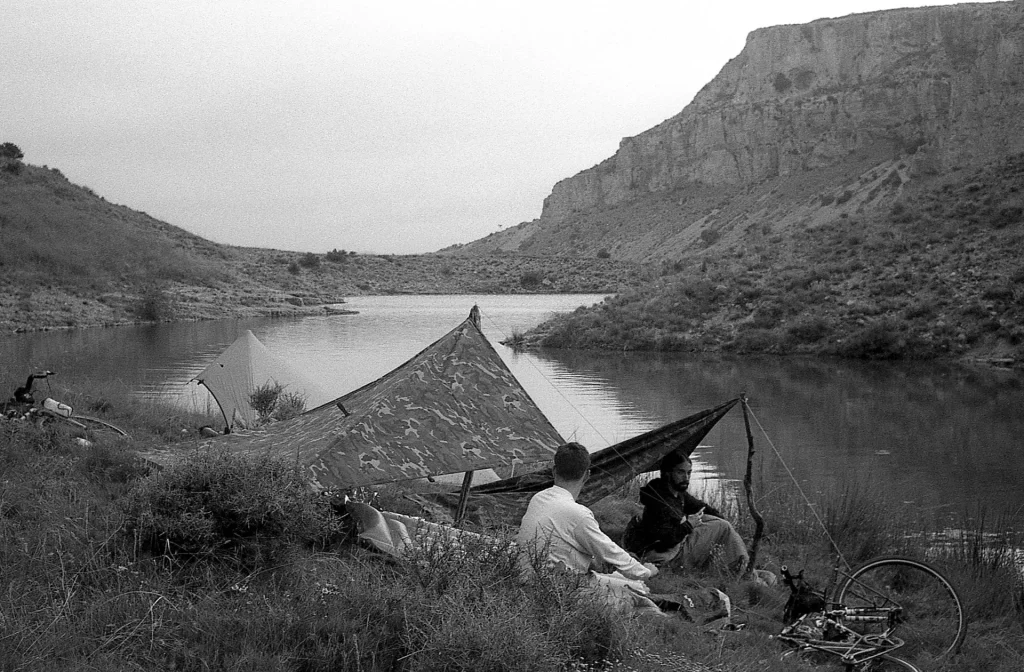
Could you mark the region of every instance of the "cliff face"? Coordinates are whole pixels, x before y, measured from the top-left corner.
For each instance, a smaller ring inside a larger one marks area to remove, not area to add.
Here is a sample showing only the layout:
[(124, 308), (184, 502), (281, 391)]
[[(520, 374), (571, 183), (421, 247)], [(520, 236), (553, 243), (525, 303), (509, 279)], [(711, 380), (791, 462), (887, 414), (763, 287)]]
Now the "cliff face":
[(751, 33), (741, 54), (726, 65), (680, 114), (637, 136), (624, 139), (614, 157), (557, 184), (544, 204), (541, 220), (559, 221), (581, 211), (610, 206), (693, 184), (715, 187), (745, 185), (833, 165), (862, 150), (910, 157), (911, 175), (979, 164), (1024, 149), (1024, 3), (1016, 2), (885, 11), (762, 29)]

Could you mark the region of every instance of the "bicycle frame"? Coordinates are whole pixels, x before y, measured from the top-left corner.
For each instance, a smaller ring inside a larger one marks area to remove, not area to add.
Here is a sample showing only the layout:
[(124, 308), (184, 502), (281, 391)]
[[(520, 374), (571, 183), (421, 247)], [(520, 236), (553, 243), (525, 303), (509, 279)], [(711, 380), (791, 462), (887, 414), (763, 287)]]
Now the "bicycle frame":
[[(889, 654), (903, 646), (904, 641), (892, 635), (898, 626), (901, 609), (897, 608), (878, 609), (837, 607), (803, 615), (797, 621), (783, 629), (777, 638), (800, 651), (813, 650), (837, 656), (844, 665), (851, 667), (862, 665), (875, 658)], [(879, 634), (860, 634), (845, 626), (845, 621), (867, 623), (886, 623), (886, 630)], [(823, 638), (815, 638), (811, 633), (819, 631)], [(806, 621), (817, 621), (809, 626)]]

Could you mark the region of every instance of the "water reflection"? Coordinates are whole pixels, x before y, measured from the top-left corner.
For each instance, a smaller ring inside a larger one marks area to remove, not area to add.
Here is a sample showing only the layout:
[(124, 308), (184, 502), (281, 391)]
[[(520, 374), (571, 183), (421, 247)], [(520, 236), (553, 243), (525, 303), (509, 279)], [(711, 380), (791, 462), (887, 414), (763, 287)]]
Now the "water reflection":
[[(844, 482), (881, 490), (886, 497), (913, 504), (915, 512), (953, 518), (983, 510), (1016, 512), (1024, 475), (1024, 454), (1020, 449), (1024, 418), (1017, 410), (1024, 404), (1024, 394), (1019, 375), (1005, 371), (978, 371), (943, 365), (842, 362), (819, 359), (767, 358), (736, 359), (638, 354), (547, 351), (540, 355), (574, 374), (600, 380), (607, 389), (615, 390), (621, 406), (644, 409), (652, 427), (743, 394), (749, 399), (760, 475), (770, 483), (790, 483), (787, 466), (807, 493), (828, 492)], [(711, 433), (700, 456), (725, 478), (741, 478), (745, 470), (747, 440), (740, 409), (728, 414)]]

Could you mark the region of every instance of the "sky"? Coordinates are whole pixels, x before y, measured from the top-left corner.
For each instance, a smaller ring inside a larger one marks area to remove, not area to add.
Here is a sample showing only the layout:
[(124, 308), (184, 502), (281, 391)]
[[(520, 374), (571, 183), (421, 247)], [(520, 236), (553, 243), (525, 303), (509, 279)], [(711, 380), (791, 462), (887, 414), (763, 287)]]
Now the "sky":
[(28, 163), (58, 168), (68, 179), (107, 198), (219, 243), (320, 253), (335, 249), (397, 254), (431, 252), (537, 218), (555, 183), (613, 156), (622, 138), (636, 135), (679, 113), (744, 45), (747, 34), (758, 28), (900, 7), (956, 4), (945, 0), (775, 0), (615, 0), (173, 0), (0, 0), (0, 141), (19, 145)]

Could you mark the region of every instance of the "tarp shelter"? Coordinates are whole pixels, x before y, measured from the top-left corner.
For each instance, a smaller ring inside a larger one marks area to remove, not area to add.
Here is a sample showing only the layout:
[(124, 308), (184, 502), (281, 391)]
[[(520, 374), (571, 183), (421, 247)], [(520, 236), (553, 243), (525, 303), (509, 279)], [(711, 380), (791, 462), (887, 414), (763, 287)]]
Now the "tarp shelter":
[(258, 417), (250, 402), (250, 397), (255, 390), (266, 384), (280, 384), (286, 393), (299, 393), (308, 402), (321, 403), (326, 396), (316, 383), (305, 376), (283, 358), (269, 351), (249, 329), (239, 337), (209, 365), (193, 379), (207, 388), (220, 407), (228, 429), (256, 427)]
[[(202, 447), (252, 455), (271, 454), (304, 467), (314, 487), (344, 489), (497, 467), (522, 472), (523, 466), (550, 459), (564, 440), (520, 384), (480, 330), (478, 312), (475, 306), (469, 317), (446, 335), (382, 378), (290, 420), (280, 421), (254, 431), (218, 437)], [(184, 458), (188, 454), (155, 451), (143, 457), (164, 464)]]
[[(679, 452), (689, 456), (713, 428), (741, 399), (736, 398), (628, 439), (591, 454), (591, 474), (576, 501), (589, 506), (618, 490), (638, 476), (659, 470), (661, 460), (671, 452)], [(469, 488), (468, 506), (465, 496), (460, 497), (454, 493), (439, 493), (417, 497), (425, 506), (441, 505), (458, 520), (464, 516), (457, 509), (461, 501), (467, 515), (486, 527), (517, 526), (533, 494), (554, 484), (550, 468), (532, 470), (517, 476)]]

